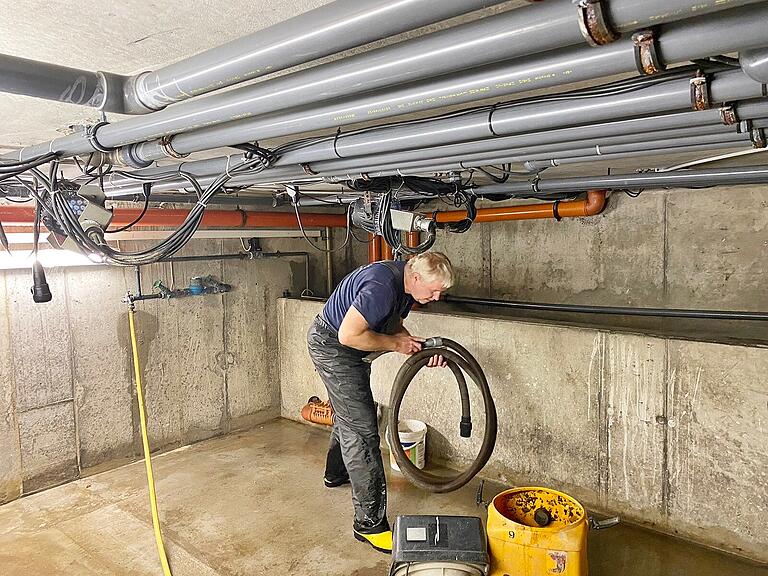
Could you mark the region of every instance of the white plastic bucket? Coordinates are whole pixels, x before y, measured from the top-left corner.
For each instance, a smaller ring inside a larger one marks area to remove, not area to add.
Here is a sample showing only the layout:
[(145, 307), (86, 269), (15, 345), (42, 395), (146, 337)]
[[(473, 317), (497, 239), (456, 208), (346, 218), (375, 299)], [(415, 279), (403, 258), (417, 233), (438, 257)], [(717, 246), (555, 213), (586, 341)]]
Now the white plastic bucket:
[[(417, 420), (409, 419), (399, 420), (398, 431), (399, 439), (407, 457), (418, 469), (423, 469), (426, 462), (426, 441), (427, 427), (425, 423)], [(386, 437), (387, 444), (390, 450), (390, 465), (393, 470), (400, 472), (400, 470), (395, 459), (390, 442), (389, 433)]]

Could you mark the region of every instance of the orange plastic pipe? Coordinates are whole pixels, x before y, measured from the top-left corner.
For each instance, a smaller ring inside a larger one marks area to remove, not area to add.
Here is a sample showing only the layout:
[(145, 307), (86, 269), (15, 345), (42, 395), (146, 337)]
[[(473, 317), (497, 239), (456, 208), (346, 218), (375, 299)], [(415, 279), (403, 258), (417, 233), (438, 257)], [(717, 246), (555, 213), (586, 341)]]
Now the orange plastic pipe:
[[(509, 206), (479, 209), (474, 223), (532, 219), (555, 218), (555, 203), (539, 204)], [(606, 190), (591, 190), (583, 200), (557, 202), (557, 214), (561, 217), (583, 217), (599, 214), (605, 206)], [(466, 211), (449, 211), (436, 213), (436, 222), (441, 223), (458, 222), (466, 218)]]
[[(290, 212), (228, 210), (209, 210), (205, 211), (201, 223), (201, 228), (299, 228), (295, 213)], [(150, 209), (135, 226), (140, 227), (176, 227), (182, 223), (188, 214), (188, 210), (180, 209)], [(301, 214), (302, 225), (309, 228), (326, 227), (346, 227), (346, 215), (305, 212)], [(34, 208), (23, 206), (14, 206), (0, 205), (0, 222), (12, 224), (29, 224), (34, 222)], [(113, 214), (112, 227), (123, 226), (135, 220), (142, 210), (130, 208), (115, 208)]]
[[(201, 228), (299, 228), (295, 214), (291, 212), (228, 210), (209, 210), (204, 213), (201, 224)], [(478, 209), (475, 223), (555, 217), (555, 203), (546, 203)], [(557, 212), (560, 217), (583, 217), (599, 214), (605, 206), (606, 190), (591, 190), (583, 200), (557, 202)], [(150, 209), (135, 226), (140, 227), (177, 227), (186, 217), (189, 211), (181, 209)], [(33, 224), (35, 212), (33, 207), (10, 205), (0, 205), (0, 222), (7, 225)], [(346, 215), (305, 212), (300, 215), (304, 227), (345, 227), (347, 222)], [(113, 227), (126, 225), (136, 219), (142, 211), (132, 208), (115, 208), (112, 223)], [(466, 211), (437, 212), (435, 220), (439, 223), (458, 222), (466, 217)], [(369, 245), (369, 262), (382, 260), (382, 238), (377, 235)], [(408, 241), (418, 242), (418, 233), (408, 233)]]
[(381, 260), (381, 245), (382, 239), (380, 236), (376, 236), (369, 234), (368, 253), (368, 262), (371, 263)]
[(381, 247), (382, 245), (381, 260), (393, 260), (394, 256), (392, 248), (387, 242), (382, 241)]

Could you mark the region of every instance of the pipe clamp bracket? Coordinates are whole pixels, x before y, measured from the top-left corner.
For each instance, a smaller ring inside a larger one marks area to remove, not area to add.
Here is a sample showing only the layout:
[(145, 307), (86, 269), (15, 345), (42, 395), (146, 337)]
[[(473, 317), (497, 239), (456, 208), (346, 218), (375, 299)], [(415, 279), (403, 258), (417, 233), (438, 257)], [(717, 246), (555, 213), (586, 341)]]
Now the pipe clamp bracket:
[(579, 11), (579, 17), (578, 22), (581, 33), (588, 44), (595, 47), (605, 45), (615, 41), (621, 36), (612, 27), (609, 23), (601, 0), (573, 0)]
[(164, 136), (159, 140), (159, 144), (162, 149), (164, 154), (168, 157), (178, 159), (182, 159), (188, 157), (189, 153), (185, 154), (181, 154), (174, 149), (172, 145), (172, 136)]
[(84, 135), (93, 149), (104, 154), (109, 154), (112, 150), (100, 144), (97, 138), (97, 133), (98, 129), (110, 123), (106, 121), (101, 121), (95, 124), (87, 126), (84, 132)]
[[(710, 108), (709, 83), (707, 76), (699, 72), (696, 76), (690, 79), (690, 93), (692, 109), (696, 111), (702, 111)], [(722, 117), (722, 108), (721, 110), (721, 119)]]
[(733, 105), (722, 106), (719, 110), (720, 117), (722, 124), (730, 126), (735, 125), (739, 123), (738, 117), (735, 109)]
[(753, 128), (750, 133), (750, 137), (753, 147), (757, 149), (762, 148), (766, 148), (768, 144), (766, 140), (765, 131), (761, 128)]
[(661, 61), (659, 57), (657, 38), (655, 32), (651, 29), (635, 32), (632, 36), (636, 66), (638, 71), (641, 75), (651, 75), (665, 70), (666, 66)]

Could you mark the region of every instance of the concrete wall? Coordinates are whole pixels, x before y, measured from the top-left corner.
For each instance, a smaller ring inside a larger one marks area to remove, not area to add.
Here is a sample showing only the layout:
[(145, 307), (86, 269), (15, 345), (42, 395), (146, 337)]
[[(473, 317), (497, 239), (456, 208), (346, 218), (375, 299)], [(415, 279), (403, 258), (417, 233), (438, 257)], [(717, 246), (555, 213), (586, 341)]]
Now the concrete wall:
[[(499, 433), (495, 452), (484, 473), (511, 485), (537, 484), (554, 487), (573, 494), (591, 508), (618, 513), (629, 520), (764, 561), (768, 560), (768, 534), (764, 522), (768, 501), (768, 348), (693, 342), (624, 333), (496, 319), (414, 312), (406, 324), (415, 335), (443, 335), (463, 343), (477, 358), (489, 379), (498, 412)], [(401, 415), (429, 422), (429, 457), (460, 467), (473, 458), (479, 448), (480, 438), (463, 439), (458, 436), (458, 393), (449, 372), (436, 369), (420, 373), (407, 395)], [(280, 326), (281, 398), (282, 417), (300, 421), (300, 409), (310, 395), (327, 396), (306, 352), (305, 335), (308, 325), (321, 308), (321, 303), (283, 300)], [(404, 357), (393, 353), (374, 362), (373, 385), (376, 400), (387, 405), (391, 382)], [(472, 390), (474, 430), (482, 430), (483, 418), (479, 394)]]
[[(447, 253), (458, 270), (459, 282), (452, 292), (458, 295), (549, 302), (628, 306), (727, 309), (768, 311), (768, 291), (764, 285), (768, 269), (768, 188), (764, 186), (741, 186), (696, 190), (645, 191), (636, 199), (617, 192), (611, 196), (606, 210), (600, 216), (578, 219), (519, 221), (476, 225), (466, 234), (441, 233), (433, 248)], [(435, 202), (434, 209), (448, 209), (443, 205)], [(358, 264), (363, 263), (366, 254), (360, 254)], [(480, 202), (479, 207), (496, 205)]]
[[(47, 273), (54, 301), (35, 305), (30, 296), (31, 274), (26, 270), (0, 272), (0, 504), (24, 494), (71, 480), (86, 472), (111, 467), (141, 456), (137, 403), (134, 387), (126, 305), (120, 301), (128, 290), (135, 292), (135, 277), (133, 269), (98, 267), (51, 269)], [(158, 278), (170, 287), (173, 277), (177, 287), (187, 286), (191, 276), (210, 274), (234, 286), (232, 293), (166, 301), (154, 300), (138, 303), (136, 317), (152, 450), (168, 449), (244, 427), (279, 414), (276, 301), (286, 289), (297, 295), (304, 287), (304, 264), (300, 258), (251, 261), (213, 261), (154, 265), (143, 268), (143, 288), (146, 293)], [(238, 240), (193, 241), (181, 254), (222, 254), (241, 250)], [(311, 287), (317, 295), (325, 290), (325, 262), (320, 252), (311, 256)], [(301, 239), (263, 239), (264, 251), (313, 250)], [(136, 248), (125, 242), (124, 249)]]

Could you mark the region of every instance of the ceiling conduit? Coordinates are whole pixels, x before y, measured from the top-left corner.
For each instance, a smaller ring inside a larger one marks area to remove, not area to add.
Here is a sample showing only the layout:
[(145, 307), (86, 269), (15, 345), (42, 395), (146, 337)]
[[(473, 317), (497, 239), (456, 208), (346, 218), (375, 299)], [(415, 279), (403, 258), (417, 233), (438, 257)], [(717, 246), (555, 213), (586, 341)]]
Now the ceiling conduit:
[[(182, 132), (172, 139), (141, 144), (118, 155), (138, 163), (217, 147), (357, 122), (471, 101), (480, 97), (492, 97), (637, 70), (635, 45), (631, 39), (624, 39), (605, 46), (561, 49), (504, 63), (482, 67), (420, 83), (415, 82), (399, 89), (348, 99), (339, 103), (311, 106), (312, 100), (304, 102), (301, 111), (257, 115), (274, 108), (274, 102), (260, 110), (261, 99), (247, 90), (271, 91), (272, 80), (181, 104), (161, 112), (98, 127), (91, 136), (76, 134), (26, 148), (5, 158), (17, 160), (36, 158), (52, 150), (64, 156), (68, 156), (115, 148), (130, 143)], [(760, 46), (765, 42), (760, 24), (768, 15), (768, 7), (756, 3), (659, 27), (658, 49), (668, 63)], [(646, 16), (639, 21), (662, 21), (672, 13), (669, 0), (639, 3), (627, 1), (614, 4), (634, 6)], [(533, 10), (548, 10), (550, 5), (562, 6), (570, 28), (577, 27), (576, 8), (569, 2), (545, 3), (510, 12), (522, 18)], [(446, 72), (456, 57), (436, 49), (434, 62), (427, 67), (429, 76)], [(534, 33), (547, 39), (550, 48), (555, 48), (558, 35), (535, 27)], [(302, 82), (305, 96), (325, 98), (324, 92), (310, 89)], [(541, 42), (519, 37), (518, 54), (530, 42)], [(359, 91), (371, 90), (371, 83), (359, 82)], [(689, 8), (676, 14), (693, 15), (692, 3), (685, 3)], [(491, 50), (485, 56), (490, 63), (498, 56)], [(444, 33), (449, 46), (452, 37), (450, 28)], [(703, 4), (710, 9), (717, 9), (717, 1)], [(562, 18), (542, 21), (563, 24)], [(525, 78), (536, 78), (533, 84), (522, 82)], [(472, 46), (471, 52), (487, 53)], [(184, 133), (204, 125), (210, 127)], [(424, 75), (408, 79), (418, 81)], [(493, 21), (493, 16), (479, 22)], [(467, 42), (478, 43), (476, 37)], [(286, 98), (291, 106), (297, 103)], [(287, 82), (279, 78), (273, 82)], [(234, 122), (226, 121), (246, 117)]]
[[(495, 149), (498, 141), (499, 147), (556, 145), (588, 138), (603, 138), (634, 134), (638, 140), (644, 140), (643, 132), (709, 126), (714, 130), (729, 130), (723, 127), (724, 115), (729, 110), (737, 120), (750, 120), (768, 116), (768, 99), (736, 103), (730, 107), (618, 120), (614, 117), (673, 110), (691, 106), (690, 78), (668, 80), (627, 94), (547, 103), (519, 103), (511, 108), (498, 107), (490, 118), (488, 111), (471, 113), (457, 118), (425, 120), (414, 125), (380, 127), (357, 134), (341, 135), (337, 140), (338, 155), (334, 153), (333, 138), (285, 154), (265, 173), (246, 179), (239, 177), (238, 183), (266, 183), (308, 178), (304, 165), (286, 166), (292, 161), (313, 159), (326, 162), (342, 170), (371, 171), (377, 166), (370, 161), (382, 153), (393, 153), (401, 157), (415, 146), (435, 147), (430, 151), (427, 147), (414, 153), (419, 157), (455, 154), (463, 150)], [(762, 85), (737, 70), (713, 74), (710, 83), (710, 101), (712, 106), (762, 96)], [(183, 163), (184, 170), (197, 176), (220, 173), (227, 168), (227, 157)], [(126, 177), (109, 178), (106, 183), (107, 195), (132, 194), (140, 190), (140, 186)], [(171, 175), (175, 168), (159, 167), (136, 171), (141, 175)], [(182, 180), (156, 183), (156, 190), (174, 189), (185, 185)], [(359, 158), (334, 159), (344, 155), (358, 156), (366, 152), (368, 157), (363, 170)], [(324, 164), (310, 164), (311, 172), (322, 172)], [(461, 140), (470, 135), (480, 139), (468, 143)], [(614, 120), (595, 124), (599, 120)], [(739, 124), (731, 129), (742, 129)]]
[[(480, 98), (493, 98), (580, 81), (585, 81), (622, 73), (637, 71), (636, 47), (632, 39), (623, 39), (602, 47), (565, 48), (477, 68), (458, 74), (450, 74), (385, 90), (325, 103), (238, 120), (179, 134), (171, 139), (175, 151), (185, 154), (221, 146), (228, 146), (257, 139), (261, 140), (384, 118), (468, 102)], [(657, 53), (664, 56), (664, 65), (760, 46), (765, 43), (765, 23), (768, 19), (768, 5), (751, 5), (676, 23), (657, 27)], [(130, 156), (146, 162), (168, 156), (158, 141), (137, 144), (130, 152)], [(36, 147), (35, 156), (48, 150), (48, 145)], [(104, 139), (104, 145), (111, 146), (118, 142)], [(31, 153), (29, 149), (22, 152), (22, 158)], [(690, 83), (686, 90), (690, 102)]]
[(129, 76), (71, 68), (0, 54), (0, 91), (89, 106), (108, 112), (127, 114), (145, 114), (164, 108), (168, 105), (295, 66), (429, 24), (494, 5), (504, 0), (442, 0), (438, 2), (427, 0), (336, 0), (336, 1), (154, 71), (145, 71)]

